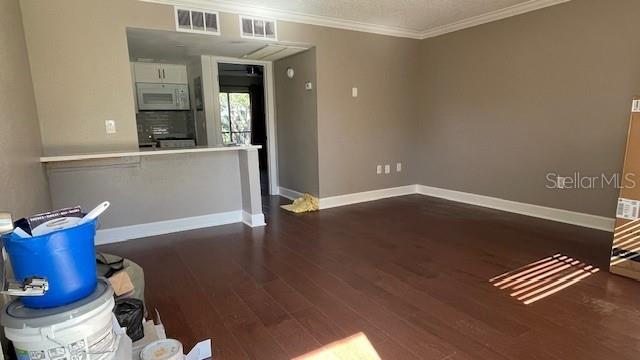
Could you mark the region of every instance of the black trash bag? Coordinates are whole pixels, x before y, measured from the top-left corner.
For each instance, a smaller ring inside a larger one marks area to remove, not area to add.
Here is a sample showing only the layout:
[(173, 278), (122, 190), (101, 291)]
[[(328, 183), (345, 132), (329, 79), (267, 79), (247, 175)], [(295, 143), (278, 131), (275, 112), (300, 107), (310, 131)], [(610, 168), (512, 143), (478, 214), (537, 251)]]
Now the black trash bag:
[(144, 336), (143, 320), (144, 316), (144, 305), (141, 300), (133, 298), (123, 298), (115, 301), (114, 313), (120, 326), (122, 327), (126, 327), (126, 332), (130, 339), (134, 342), (143, 338)]

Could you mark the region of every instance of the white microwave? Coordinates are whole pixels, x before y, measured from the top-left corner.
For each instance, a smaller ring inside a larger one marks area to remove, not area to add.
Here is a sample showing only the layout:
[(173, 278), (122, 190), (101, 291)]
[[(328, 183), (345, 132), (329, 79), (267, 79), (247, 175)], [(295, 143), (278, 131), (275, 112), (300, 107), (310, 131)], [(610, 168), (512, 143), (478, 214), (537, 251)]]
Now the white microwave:
[(188, 85), (180, 84), (141, 83), (136, 83), (137, 90), (138, 108), (140, 110), (190, 110)]

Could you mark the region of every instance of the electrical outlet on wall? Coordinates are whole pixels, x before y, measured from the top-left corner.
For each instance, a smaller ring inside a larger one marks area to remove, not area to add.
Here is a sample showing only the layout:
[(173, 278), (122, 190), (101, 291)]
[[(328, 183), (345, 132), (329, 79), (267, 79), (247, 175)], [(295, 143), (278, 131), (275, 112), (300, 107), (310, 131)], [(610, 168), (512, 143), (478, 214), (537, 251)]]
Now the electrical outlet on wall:
[(402, 163), (400, 162), (399, 161), (396, 165), (396, 170), (397, 172), (401, 172), (402, 170)]
[(378, 174), (382, 174), (382, 165), (377, 165), (376, 169), (376, 173)]
[(105, 120), (105, 125), (106, 133), (109, 134), (115, 134), (116, 132), (116, 127), (115, 120)]
[(384, 170), (385, 174), (389, 174), (390, 172), (390, 166), (391, 165), (387, 164), (384, 166)]

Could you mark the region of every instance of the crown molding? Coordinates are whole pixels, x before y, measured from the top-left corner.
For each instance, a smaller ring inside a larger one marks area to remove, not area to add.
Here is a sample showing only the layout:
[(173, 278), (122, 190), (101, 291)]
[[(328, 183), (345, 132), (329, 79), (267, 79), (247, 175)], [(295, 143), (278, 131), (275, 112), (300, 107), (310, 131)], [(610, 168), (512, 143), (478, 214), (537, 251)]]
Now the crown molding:
[(286, 10), (278, 10), (264, 7), (240, 5), (231, 0), (140, 0), (138, 1), (177, 6), (182, 6), (250, 16), (273, 18), (277, 20), (321, 26), (398, 37), (417, 39), (425, 39), (499, 20), (570, 1), (572, 0), (531, 0), (502, 9), (439, 26), (420, 31), (399, 27), (386, 26), (322, 16), (305, 14)]
[(138, 0), (145, 2), (156, 3), (168, 5), (189, 7), (243, 15), (269, 18), (273, 18), (280, 21), (292, 22), (349, 30), (406, 38), (421, 39), (422, 32), (418, 30), (412, 30), (404, 28), (379, 25), (322, 16), (304, 14), (285, 10), (279, 10), (262, 7), (240, 5), (233, 1), (223, 0)]
[(500, 20), (529, 12), (548, 7), (568, 2), (572, 0), (529, 0), (529, 1), (491, 12), (472, 17), (451, 23), (431, 28), (422, 32), (420, 38), (423, 39), (430, 38), (442, 35), (464, 29)]

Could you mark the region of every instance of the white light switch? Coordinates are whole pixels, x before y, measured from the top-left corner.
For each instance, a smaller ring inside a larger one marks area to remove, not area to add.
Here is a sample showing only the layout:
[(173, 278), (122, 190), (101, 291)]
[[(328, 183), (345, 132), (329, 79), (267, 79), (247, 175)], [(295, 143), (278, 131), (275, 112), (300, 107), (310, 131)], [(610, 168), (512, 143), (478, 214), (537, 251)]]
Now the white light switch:
[(107, 135), (108, 134), (115, 134), (116, 132), (116, 127), (115, 120), (105, 120), (105, 126)]
[(396, 170), (397, 172), (401, 172), (402, 170), (402, 163), (400, 162), (399, 161), (396, 165)]
[(382, 174), (382, 165), (377, 165), (376, 170), (377, 174)]
[(384, 170), (385, 174), (389, 174), (390, 172), (390, 165), (388, 164), (386, 164), (384, 168)]
[(352, 97), (356, 98), (357, 96), (358, 98), (358, 89), (357, 87), (353, 87), (352, 90)]

